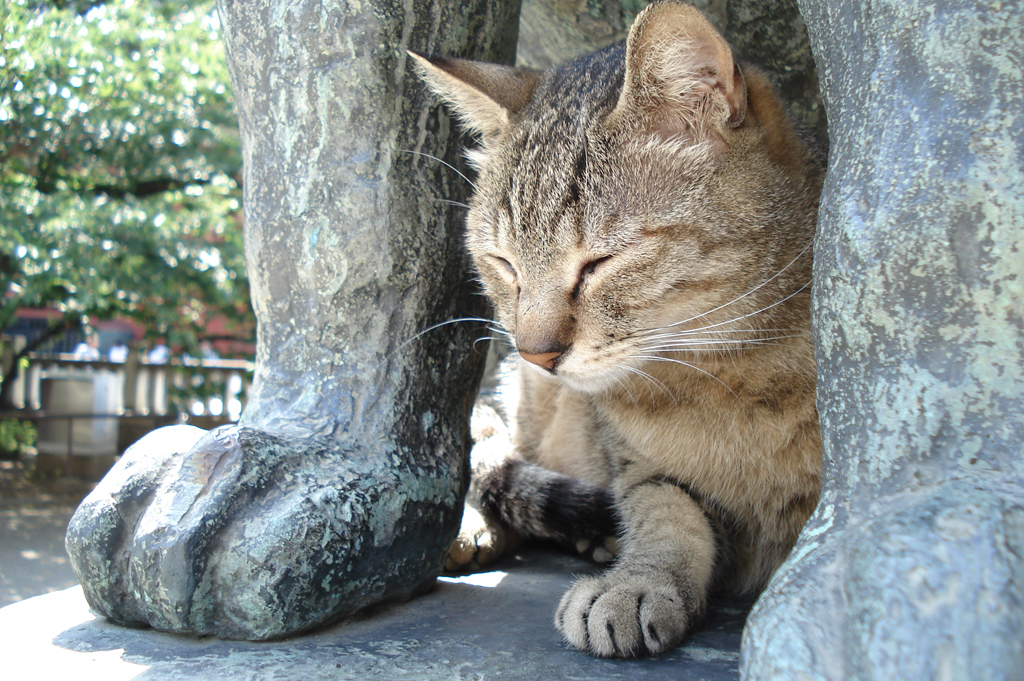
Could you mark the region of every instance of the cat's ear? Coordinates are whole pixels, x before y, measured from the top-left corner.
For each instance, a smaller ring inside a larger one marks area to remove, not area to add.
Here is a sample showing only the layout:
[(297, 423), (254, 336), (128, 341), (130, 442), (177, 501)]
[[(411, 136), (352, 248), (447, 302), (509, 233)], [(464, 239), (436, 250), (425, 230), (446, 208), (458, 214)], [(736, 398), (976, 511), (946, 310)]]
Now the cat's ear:
[(498, 136), (509, 124), (511, 116), (524, 108), (531, 98), (540, 73), (532, 69), (518, 68), (454, 58), (425, 57), (409, 51), (417, 71), (432, 91), (451, 106), (463, 124), (471, 130), (480, 133), (486, 139)]
[(624, 86), (612, 118), (639, 120), (648, 131), (666, 139), (685, 139), (694, 143), (722, 137), (715, 130), (741, 125), (746, 114), (746, 87), (742, 73), (735, 61), (730, 46), (698, 9), (676, 2), (658, 2), (650, 5), (639, 15), (631, 28), (627, 42), (626, 67)]

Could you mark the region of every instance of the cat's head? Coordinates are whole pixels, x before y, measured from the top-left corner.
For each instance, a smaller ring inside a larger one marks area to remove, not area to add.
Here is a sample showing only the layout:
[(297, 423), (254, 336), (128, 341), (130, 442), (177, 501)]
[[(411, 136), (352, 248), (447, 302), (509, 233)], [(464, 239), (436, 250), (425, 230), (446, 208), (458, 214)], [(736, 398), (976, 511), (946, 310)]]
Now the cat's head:
[(654, 361), (717, 356), (779, 332), (768, 330), (804, 322), (785, 318), (791, 306), (778, 303), (807, 283), (815, 199), (801, 187), (805, 157), (770, 86), (757, 72), (737, 66), (727, 43), (695, 8), (667, 1), (651, 5), (638, 16), (625, 46), (612, 47), (545, 72), (453, 59), (427, 59), (413, 54), (423, 78), (454, 110), (464, 125), (480, 135), (481, 147), (468, 155), (479, 172), (467, 220), (467, 245), (496, 314), (525, 360), (591, 393), (609, 387)]

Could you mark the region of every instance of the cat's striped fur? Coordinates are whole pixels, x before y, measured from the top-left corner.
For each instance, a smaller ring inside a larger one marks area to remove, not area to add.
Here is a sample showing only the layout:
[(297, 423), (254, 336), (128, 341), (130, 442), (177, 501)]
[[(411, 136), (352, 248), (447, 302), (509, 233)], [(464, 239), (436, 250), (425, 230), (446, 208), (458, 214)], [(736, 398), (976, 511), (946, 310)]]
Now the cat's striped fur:
[(676, 645), (699, 619), (714, 589), (759, 590), (788, 553), (818, 498), (821, 455), (814, 396), (815, 368), (809, 328), (811, 253), (820, 184), (820, 169), (794, 132), (770, 83), (758, 70), (734, 63), (730, 48), (699, 12), (687, 5), (669, 2), (651, 5), (638, 17), (625, 46), (612, 47), (543, 73), (458, 60), (417, 58), (424, 79), (482, 139), (472, 158), (479, 171), (468, 217), (467, 244), (498, 319), (522, 357), (513, 446), (489, 446), (474, 464), (474, 492), (488, 513), (522, 533), (573, 543), (602, 535), (618, 521), (621, 547), (615, 563), (603, 575), (579, 579), (557, 607), (556, 624), (570, 644), (601, 656), (653, 654)]

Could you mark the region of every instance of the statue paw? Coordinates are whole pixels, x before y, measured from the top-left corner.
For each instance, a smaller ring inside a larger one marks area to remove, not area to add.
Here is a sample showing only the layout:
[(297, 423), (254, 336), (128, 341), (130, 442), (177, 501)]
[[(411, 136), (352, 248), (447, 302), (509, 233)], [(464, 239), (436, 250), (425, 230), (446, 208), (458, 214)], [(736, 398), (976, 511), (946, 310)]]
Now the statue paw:
[(461, 486), (460, 476), (440, 466), (429, 470), (391, 461), (382, 466), (379, 456), (344, 449), (337, 441), (311, 437), (295, 442), (251, 428), (229, 426), (206, 433), (185, 425), (158, 430), (136, 443), (76, 511), (68, 530), (67, 549), (91, 607), (109, 618), (177, 633), (212, 634), (223, 638), (257, 640), (279, 638), (338, 619), (384, 599), (409, 597), (433, 584), (451, 540)]

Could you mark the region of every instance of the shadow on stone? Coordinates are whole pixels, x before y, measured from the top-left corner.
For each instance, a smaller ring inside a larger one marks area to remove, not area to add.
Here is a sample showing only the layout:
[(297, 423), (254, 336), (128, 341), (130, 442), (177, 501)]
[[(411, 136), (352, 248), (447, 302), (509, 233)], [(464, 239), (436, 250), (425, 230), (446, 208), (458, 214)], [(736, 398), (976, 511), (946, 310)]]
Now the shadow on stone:
[[(15, 666), (31, 655), (41, 678), (54, 678), (64, 668), (81, 670), (85, 660), (95, 660), (90, 668), (116, 679), (133, 670), (136, 681), (204, 681), (231, 678), (281, 678), (332, 681), (409, 678), (425, 681), (454, 678), (485, 678), (490, 681), (576, 678), (645, 681), (673, 678), (731, 681), (737, 678), (739, 636), (750, 603), (725, 601), (714, 606), (704, 626), (677, 649), (658, 657), (638, 660), (602, 660), (568, 649), (559, 640), (552, 623), (554, 607), (574, 575), (595, 570), (581, 560), (532, 549), (499, 564), (495, 571), (457, 578), (443, 577), (433, 591), (412, 602), (375, 608), (343, 623), (282, 642), (255, 643), (127, 629), (90, 616), (75, 589), (34, 599), (0, 611), (0, 630), (15, 619), (29, 624), (12, 640), (19, 652), (7, 661)], [(33, 642), (34, 648), (20, 645), (21, 637)]]

